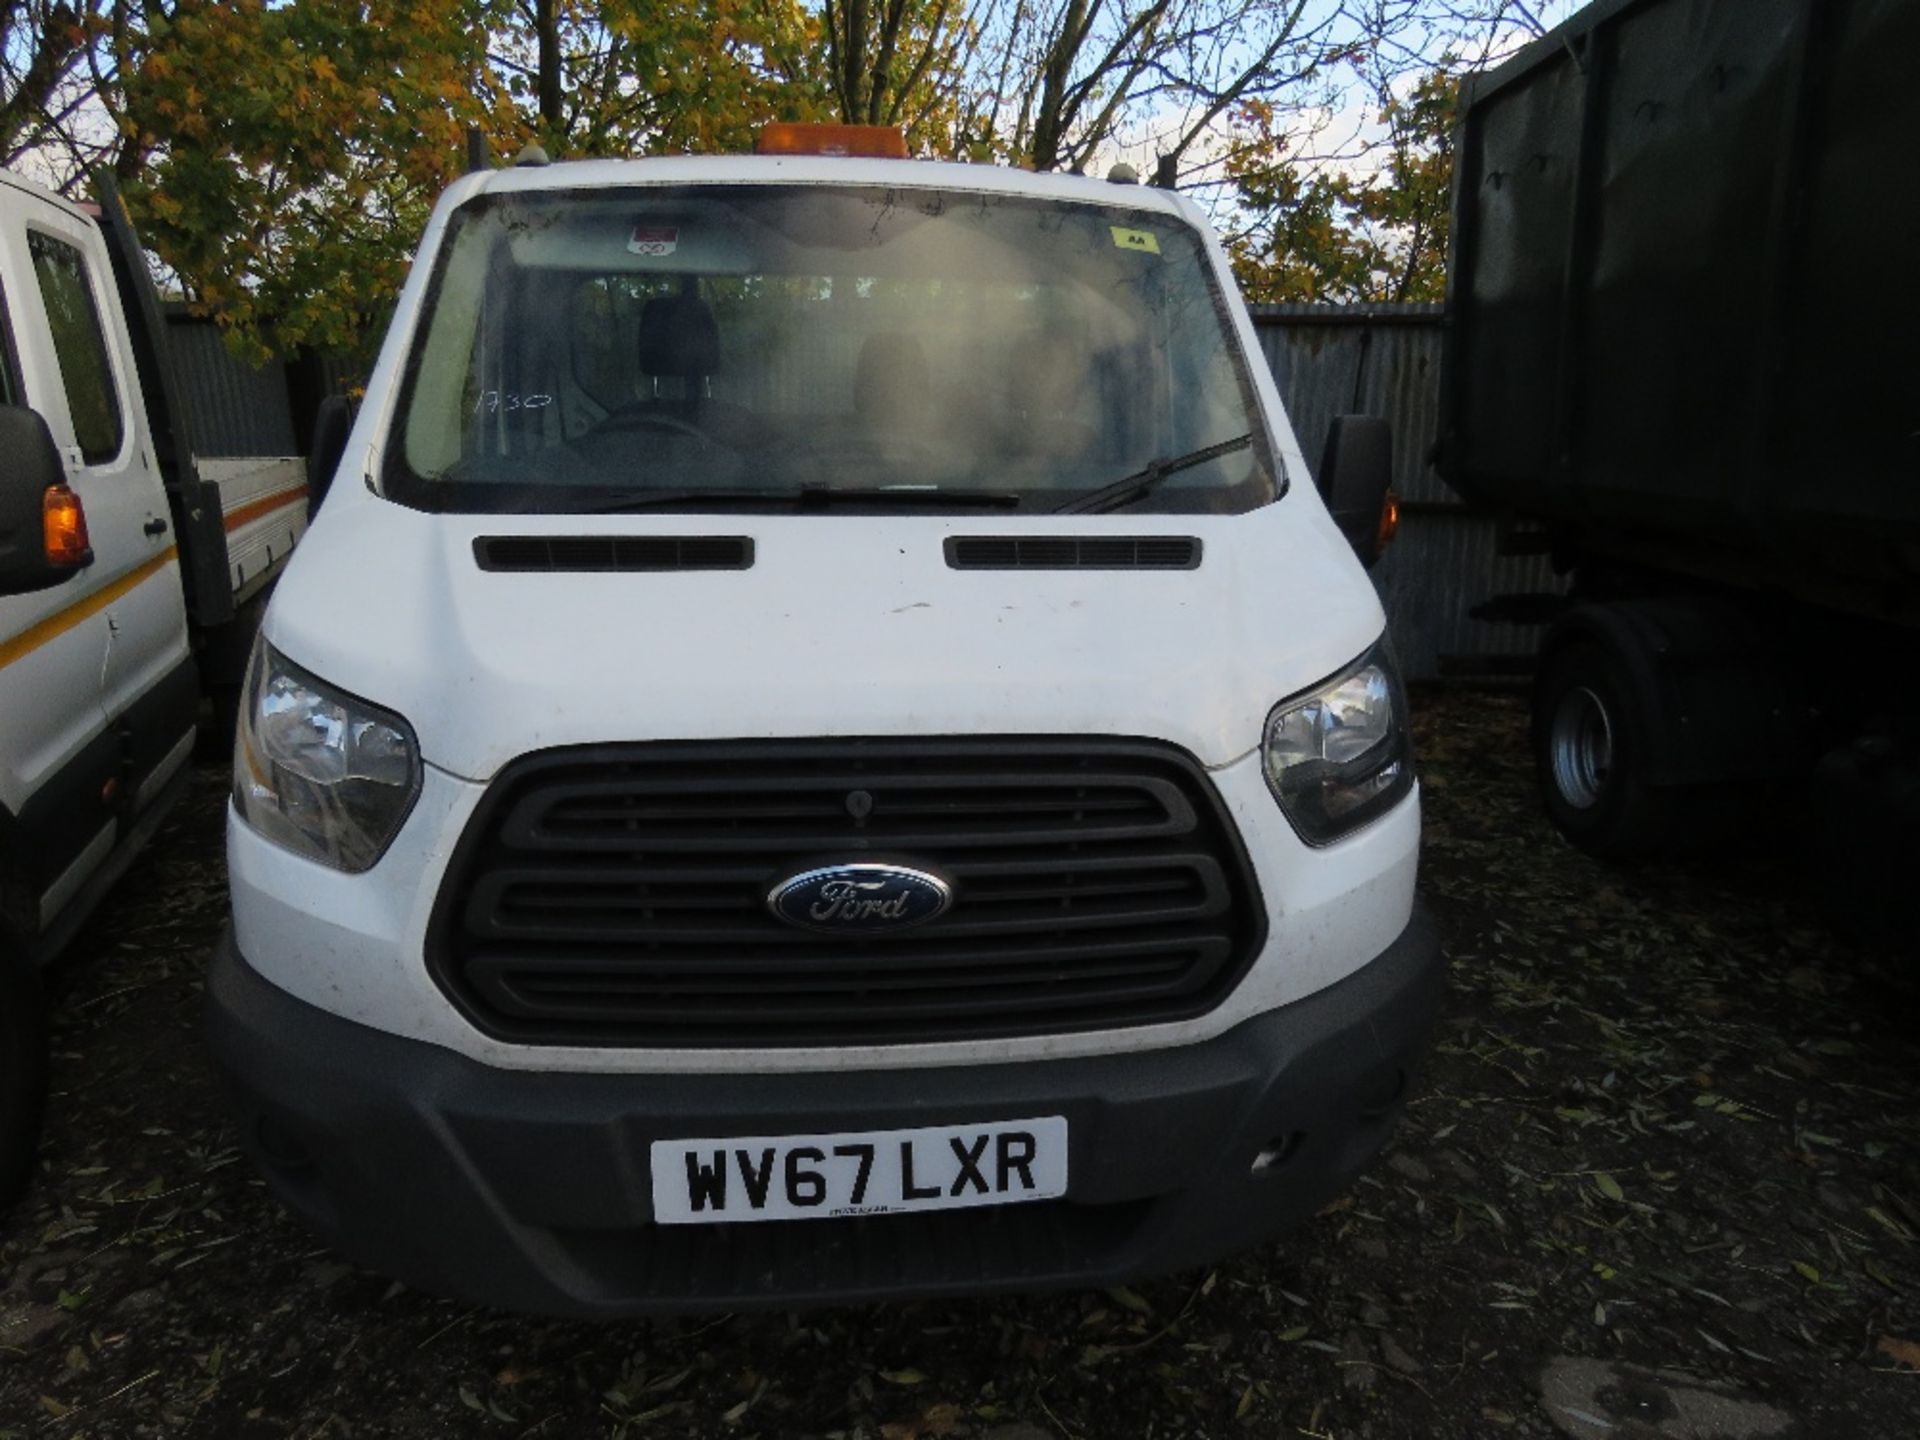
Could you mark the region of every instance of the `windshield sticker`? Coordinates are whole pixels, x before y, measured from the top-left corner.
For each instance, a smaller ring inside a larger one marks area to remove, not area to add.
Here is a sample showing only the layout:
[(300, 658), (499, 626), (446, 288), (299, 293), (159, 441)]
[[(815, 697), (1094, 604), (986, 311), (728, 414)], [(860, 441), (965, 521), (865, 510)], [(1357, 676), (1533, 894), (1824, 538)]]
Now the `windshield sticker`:
[(632, 229), (626, 248), (630, 253), (655, 257), (665, 257), (673, 254), (677, 247), (678, 234), (677, 228), (640, 224)]
[(1117, 226), (1109, 226), (1114, 245), (1120, 249), (1156, 255), (1161, 253), (1156, 234), (1150, 231)]

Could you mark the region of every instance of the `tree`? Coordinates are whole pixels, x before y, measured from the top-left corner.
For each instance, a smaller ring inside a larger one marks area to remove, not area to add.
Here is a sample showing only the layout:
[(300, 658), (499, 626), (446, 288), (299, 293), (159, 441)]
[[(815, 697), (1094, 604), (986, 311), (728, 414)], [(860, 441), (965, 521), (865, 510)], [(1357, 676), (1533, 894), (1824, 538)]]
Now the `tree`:
[(0, 0), (0, 80), (4, 81), (4, 98), (0, 100), (0, 159), (9, 169), (38, 158), (48, 178), (116, 158), (119, 135), (110, 115), (98, 113), (98, 90), (113, 84), (115, 60), (125, 47), (126, 7), (103, 0)]
[(812, 118), (823, 111), (825, 86), (811, 59), (818, 45), (819, 21), (796, 0), (519, 0), (505, 9), (490, 38), (487, 60), (518, 107), (533, 107), (526, 124), (557, 159), (744, 149), (758, 126), (772, 119)]
[(1343, 5), (1292, 0), (1013, 0), (981, 6), (972, 20), (980, 36), (954, 148), (965, 154), (990, 155), (1041, 170), (1086, 170), (1130, 128), (1145, 124), (1159, 182), (1171, 186), (1188, 177), (1185, 159), (1225, 112), (1241, 101), (1279, 95), (1317, 78), (1333, 37), (1347, 25)]
[(1438, 70), (1421, 78), (1402, 95), (1389, 87), (1379, 100), (1378, 121), (1385, 133), (1382, 163), (1369, 172), (1325, 167), (1311, 169), (1293, 160), (1268, 108), (1256, 102), (1243, 105), (1235, 117), (1236, 130), (1253, 140), (1235, 148), (1227, 171), (1251, 224), (1229, 237), (1228, 248), (1247, 298), (1260, 301), (1436, 302), (1444, 298), (1450, 211), (1453, 139), (1460, 88), (1460, 76)]
[(907, 132), (910, 142), (943, 154), (952, 154), (952, 108), (959, 82), (970, 66), (979, 31), (960, 0), (823, 0), (824, 70), (833, 113), (845, 123), (897, 126)]
[(81, 194), (93, 167), (106, 163), (119, 173), (135, 221), (186, 297), (216, 313), (238, 347), (259, 356), (271, 345), (351, 345), (397, 291), (434, 198), (460, 171), (465, 127), (479, 124), (506, 155), (536, 134), (561, 156), (744, 148), (765, 119), (817, 114), (820, 89), (805, 73), (817, 27), (795, 0), (307, 0), (77, 0), (18, 0), (2, 9), (9, 88), (0, 105), (0, 138), (11, 161), (30, 155), (55, 188)]
[[(917, 153), (1085, 172), (1124, 156), (1213, 207), (1253, 293), (1351, 298), (1434, 294), (1445, 236), (1445, 93), (1408, 84), (1443, 56), (1489, 56), (1562, 0), (1234, 0), (0, 0), (0, 154), (72, 192), (98, 164), (114, 167), (138, 221), (188, 297), (215, 310), (242, 348), (350, 342), (397, 289), (431, 201), (460, 168), (464, 127), (481, 125), (502, 155), (537, 137), (556, 158), (745, 150), (767, 120), (827, 118), (904, 126)], [(1312, 116), (1343, 112), (1356, 85), (1377, 98), (1381, 142), (1315, 155)]]
[(1347, 21), (1335, 60), (1365, 89), (1370, 123), (1351, 139), (1329, 134), (1336, 111), (1354, 112), (1352, 103), (1324, 105), (1317, 111), (1285, 110), (1257, 96), (1244, 99), (1227, 113), (1221, 160), (1226, 194), (1217, 208), (1227, 219), (1227, 247), (1248, 298), (1267, 301), (1436, 302), (1444, 299), (1455, 135), (1462, 79), (1493, 64), (1585, 0), (1343, 0)]
[(126, 188), (129, 205), (151, 246), (180, 278), (190, 298), (212, 310), (246, 348), (261, 351), (269, 323), (280, 345), (349, 346), (358, 336), (368, 313), (396, 293), (433, 196), (457, 175), (463, 130), (473, 123), (511, 133), (520, 123), (483, 74), (487, 0), (304, 0), (287, 5), (231, 0), (223, 4), (182, 5), (152, 23), (121, 63), (118, 107), (122, 166), (138, 171)]

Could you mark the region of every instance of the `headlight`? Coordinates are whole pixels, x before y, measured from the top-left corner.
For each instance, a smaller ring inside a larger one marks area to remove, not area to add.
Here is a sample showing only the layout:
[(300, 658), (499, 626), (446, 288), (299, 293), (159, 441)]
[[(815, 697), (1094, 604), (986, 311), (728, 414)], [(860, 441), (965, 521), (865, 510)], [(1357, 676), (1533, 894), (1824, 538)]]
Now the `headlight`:
[(1384, 640), (1351, 668), (1312, 692), (1281, 703), (1268, 717), (1263, 740), (1263, 765), (1268, 783), (1297, 833), (1310, 845), (1325, 845), (1391, 809), (1412, 787), (1413, 775), (1402, 687)]
[(234, 766), (233, 799), (239, 815), (261, 835), (303, 856), (352, 874), (372, 867), (399, 830), (420, 790), (421, 776), (416, 737), (403, 719), (328, 685), (293, 665), (262, 639), (257, 641), (242, 692)]

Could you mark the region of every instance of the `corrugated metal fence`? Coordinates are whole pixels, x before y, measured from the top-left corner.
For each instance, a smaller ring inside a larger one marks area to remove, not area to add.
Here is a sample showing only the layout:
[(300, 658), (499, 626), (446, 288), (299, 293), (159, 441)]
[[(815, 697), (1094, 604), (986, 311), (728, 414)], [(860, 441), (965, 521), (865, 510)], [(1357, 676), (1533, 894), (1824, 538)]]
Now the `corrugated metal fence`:
[[(1384, 415), (1394, 426), (1397, 490), (1405, 503), (1401, 533), (1374, 572), (1402, 662), (1412, 679), (1509, 667), (1532, 652), (1537, 635), (1532, 629), (1476, 622), (1467, 612), (1494, 593), (1558, 589), (1545, 559), (1500, 557), (1493, 518), (1464, 506), (1426, 461), (1438, 431), (1441, 312), (1438, 306), (1254, 306), (1261, 347), (1310, 463), (1317, 464), (1329, 421), (1340, 413)], [(185, 386), (198, 448), (207, 455), (284, 455), (304, 452), (318, 400), (342, 386), (346, 368), (334, 357), (308, 355), (252, 368), (230, 354), (213, 323), (169, 306), (169, 340)]]
[(306, 453), (318, 405), (329, 394), (344, 393), (355, 368), (342, 357), (307, 351), (288, 356), (275, 356), (257, 368), (235, 356), (227, 346), (215, 321), (177, 302), (163, 305), (170, 354), (178, 373), (198, 453), (212, 457), (284, 456)]
[(1394, 428), (1396, 490), (1404, 502), (1401, 532), (1373, 572), (1401, 660), (1410, 679), (1514, 668), (1533, 652), (1539, 634), (1533, 628), (1482, 623), (1471, 618), (1469, 610), (1494, 594), (1561, 589), (1545, 557), (1501, 557), (1494, 518), (1463, 504), (1427, 461), (1438, 434), (1442, 311), (1440, 306), (1252, 306), (1262, 349), (1309, 463), (1317, 465), (1329, 423), (1338, 414), (1361, 413), (1385, 416)]
[(166, 318), (168, 348), (179, 375), (196, 448), (208, 456), (280, 456), (304, 453), (305, 442), (296, 440), (290, 400), (286, 362), (277, 356), (256, 369), (230, 353), (215, 323), (169, 306)]

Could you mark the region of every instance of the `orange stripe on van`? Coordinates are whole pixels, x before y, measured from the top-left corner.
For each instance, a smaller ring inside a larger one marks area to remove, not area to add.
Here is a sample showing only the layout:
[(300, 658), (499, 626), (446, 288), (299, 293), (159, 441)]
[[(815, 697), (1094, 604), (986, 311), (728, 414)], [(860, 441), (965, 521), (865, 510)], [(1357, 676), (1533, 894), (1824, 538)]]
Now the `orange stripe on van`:
[(177, 546), (170, 547), (108, 584), (34, 624), (13, 637), (0, 641), (0, 668), (7, 666), (84, 622), (123, 597), (177, 558)]
[(230, 532), (273, 511), (294, 503), (304, 498), (308, 492), (308, 486), (304, 483), (247, 503), (224, 515), (223, 520), (224, 529)]

